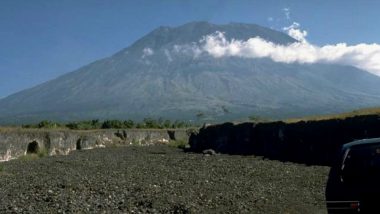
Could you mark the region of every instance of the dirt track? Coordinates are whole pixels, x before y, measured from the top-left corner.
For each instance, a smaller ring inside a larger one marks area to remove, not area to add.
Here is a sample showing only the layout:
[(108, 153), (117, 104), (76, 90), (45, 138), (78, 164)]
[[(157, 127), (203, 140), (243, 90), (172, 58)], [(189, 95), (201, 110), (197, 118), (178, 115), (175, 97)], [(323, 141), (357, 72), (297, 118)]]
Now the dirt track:
[(312, 166), (268, 160), (264, 160), (260, 157), (246, 156), (210, 155), (183, 153), (181, 150), (165, 146), (158, 146), (140, 147), (130, 146), (80, 151), (76, 151), (67, 156), (46, 157), (36, 160), (14, 160), (0, 164), (0, 213), (145, 213), (326, 213), (324, 193), (329, 167)]

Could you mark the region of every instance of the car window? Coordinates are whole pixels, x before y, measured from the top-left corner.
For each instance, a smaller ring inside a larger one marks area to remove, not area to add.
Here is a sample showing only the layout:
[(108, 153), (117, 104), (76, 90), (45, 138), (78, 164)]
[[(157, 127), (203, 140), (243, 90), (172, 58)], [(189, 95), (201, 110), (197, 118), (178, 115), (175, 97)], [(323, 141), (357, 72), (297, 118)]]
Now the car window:
[(367, 146), (359, 145), (349, 149), (344, 158), (341, 169), (342, 173), (342, 180), (347, 182), (352, 181), (364, 180), (379, 179), (380, 175), (380, 144), (373, 144)]

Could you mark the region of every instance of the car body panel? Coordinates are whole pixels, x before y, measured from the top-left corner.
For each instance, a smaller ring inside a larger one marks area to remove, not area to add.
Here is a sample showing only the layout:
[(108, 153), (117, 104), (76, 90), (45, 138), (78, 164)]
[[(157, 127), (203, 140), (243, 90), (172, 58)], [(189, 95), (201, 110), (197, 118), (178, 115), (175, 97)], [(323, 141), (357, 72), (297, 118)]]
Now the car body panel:
[(380, 138), (357, 140), (343, 145), (338, 161), (331, 168), (328, 181), (326, 187), (326, 204), (329, 213), (380, 213)]

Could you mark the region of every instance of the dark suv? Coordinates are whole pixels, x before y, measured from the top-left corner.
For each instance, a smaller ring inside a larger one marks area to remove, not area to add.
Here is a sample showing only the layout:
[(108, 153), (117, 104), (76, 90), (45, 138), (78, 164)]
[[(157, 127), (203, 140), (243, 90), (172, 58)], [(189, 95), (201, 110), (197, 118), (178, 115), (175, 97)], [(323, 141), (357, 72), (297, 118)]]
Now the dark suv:
[(332, 167), (330, 171), (329, 177), (326, 188), (326, 198), (327, 208), (329, 213), (380, 213), (380, 137), (371, 139), (357, 140), (342, 146), (340, 157)]

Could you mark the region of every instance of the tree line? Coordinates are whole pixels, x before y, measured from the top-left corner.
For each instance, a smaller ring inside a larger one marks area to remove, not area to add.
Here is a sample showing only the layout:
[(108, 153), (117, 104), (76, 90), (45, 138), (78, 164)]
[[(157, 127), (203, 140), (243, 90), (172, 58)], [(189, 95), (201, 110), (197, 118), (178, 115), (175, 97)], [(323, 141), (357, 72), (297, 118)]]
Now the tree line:
[(65, 123), (61, 123), (48, 120), (44, 120), (36, 124), (26, 124), (21, 126), (24, 128), (41, 128), (39, 129), (45, 128), (49, 129), (58, 128), (67, 128), (75, 130), (80, 130), (103, 129), (129, 129), (133, 128), (142, 129), (159, 129), (178, 128), (182, 128), (195, 127), (196, 125), (189, 122), (178, 120), (173, 121), (160, 119), (145, 118), (140, 122), (136, 122), (132, 120), (107, 120), (101, 121), (97, 119), (95, 120), (87, 120), (75, 122)]

